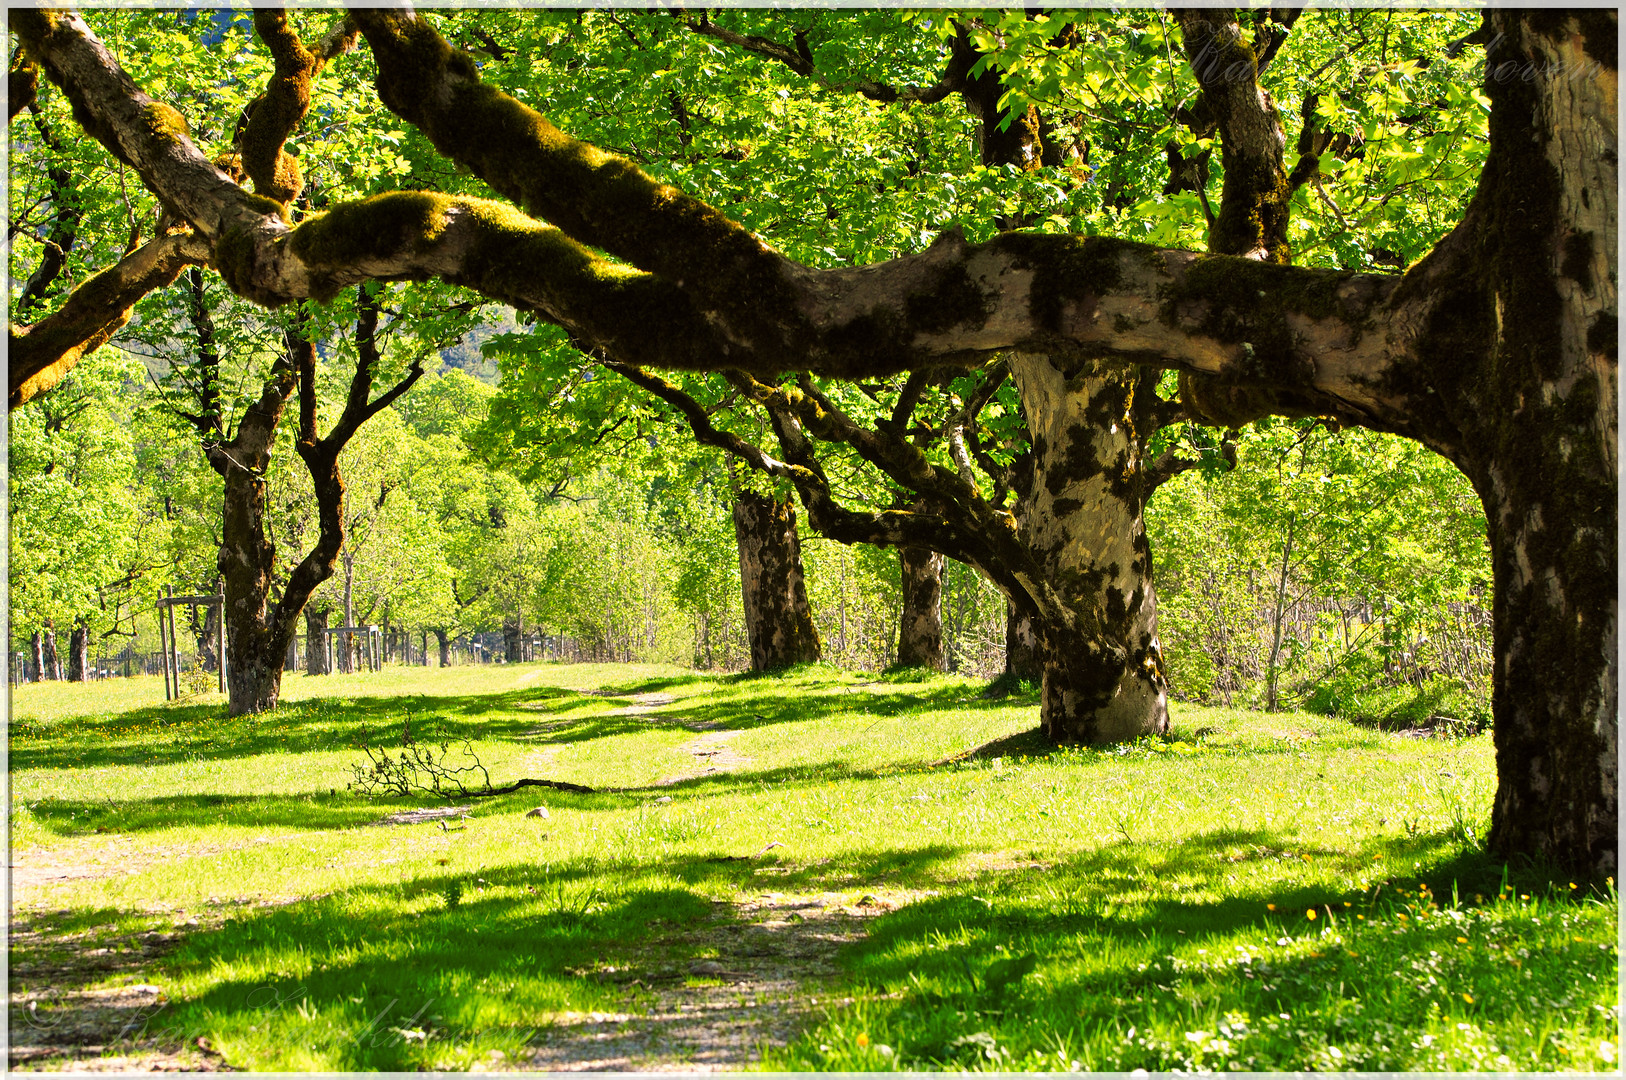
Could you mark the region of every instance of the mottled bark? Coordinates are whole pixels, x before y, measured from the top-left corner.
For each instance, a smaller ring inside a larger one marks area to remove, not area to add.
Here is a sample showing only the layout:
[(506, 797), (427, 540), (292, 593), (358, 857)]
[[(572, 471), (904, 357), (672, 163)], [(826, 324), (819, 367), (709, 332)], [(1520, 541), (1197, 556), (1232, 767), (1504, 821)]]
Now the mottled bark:
[(40, 629), (35, 629), (30, 638), (30, 647), (27, 666), (27, 672), (30, 680), (37, 683), (43, 681), (45, 669), (43, 634)]
[(435, 629), (433, 632), (437, 640), (439, 665), (442, 669), (451, 666), (451, 655), (450, 651), (451, 637), (445, 629)]
[(941, 608), (944, 556), (924, 548), (904, 547), (899, 549), (902, 596), (897, 654), (897, 664), (901, 667), (921, 667), (936, 671), (945, 671)]
[(68, 681), (82, 682), (88, 681), (89, 675), (88, 646), (88, 629), (82, 620), (76, 622), (70, 634), (68, 655), (67, 676)]
[(1007, 607), (1005, 672), (1025, 681), (1036, 683), (1042, 682), (1044, 670), (1043, 648), (1037, 624), (1037, 614), (1023, 594), (1007, 595)]
[(744, 490), (736, 497), (733, 514), (740, 561), (743, 601), (753, 671), (766, 671), (819, 660), (820, 643), (812, 618), (801, 564), (794, 503)]
[(1437, 357), (1438, 423), (1459, 432), (1457, 454), (1485, 503), (1495, 581), (1493, 707), (1499, 783), (1488, 842), (1498, 855), (1539, 854), (1580, 872), (1617, 873), (1618, 788), (1617, 241), (1616, 15), (1611, 11), (1518, 13), (1493, 9), (1490, 18), (1498, 35), (1487, 56), (1493, 152), (1467, 220), (1436, 253), (1451, 278), (1451, 300), (1424, 331), (1427, 346)]
[(1007, 358), (1022, 394), (1023, 410), (1032, 438), (1035, 471), (1024, 538), (1039, 559), (1053, 598), (1035, 605), (1045, 657), (1041, 725), (1057, 741), (1096, 743), (1167, 731), (1166, 678), (1157, 631), (1157, 609), (1144, 521), (1144, 435), (1136, 429), (1136, 382), (1094, 366), (1066, 370), (1044, 355), (1014, 352)]
[(1217, 8), (1175, 10), (1189, 64), (1203, 91), (1203, 105), (1221, 134), (1223, 173), (1221, 208), (1211, 229), (1209, 250), (1283, 264), (1289, 261), (1287, 238), (1290, 190), (1284, 160), (1286, 140), (1279, 112), (1258, 83), (1258, 62), (1254, 47), (1245, 39), (1234, 10)]

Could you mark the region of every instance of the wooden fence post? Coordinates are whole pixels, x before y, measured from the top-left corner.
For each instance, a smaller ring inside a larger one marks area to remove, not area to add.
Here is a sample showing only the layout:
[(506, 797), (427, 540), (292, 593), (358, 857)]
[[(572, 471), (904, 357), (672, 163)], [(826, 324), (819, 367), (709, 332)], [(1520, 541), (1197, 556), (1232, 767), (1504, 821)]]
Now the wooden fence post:
[(223, 588), (223, 582), (217, 588), (217, 595), (216, 602), (218, 610), (217, 627), (217, 662), (219, 691), (226, 694), (226, 645), (225, 612)]
[(168, 659), (168, 649), (163, 606), (161, 596), (155, 610), (159, 631), (166, 701), (173, 700)]

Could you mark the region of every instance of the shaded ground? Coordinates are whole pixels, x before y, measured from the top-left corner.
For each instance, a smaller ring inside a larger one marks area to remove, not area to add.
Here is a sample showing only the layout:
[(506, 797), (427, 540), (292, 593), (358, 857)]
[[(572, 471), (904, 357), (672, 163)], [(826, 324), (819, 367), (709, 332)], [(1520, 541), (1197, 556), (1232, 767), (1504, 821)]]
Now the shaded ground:
[(759, 1060), (763, 1046), (782, 1047), (839, 1000), (827, 1001), (819, 988), (836, 974), (836, 951), (865, 935), (864, 920), (901, 906), (909, 898), (904, 894), (866, 895), (858, 905), (835, 893), (791, 895), (772, 893), (738, 904), (713, 926), (651, 945), (693, 945), (715, 956), (694, 961), (682, 969), (654, 966), (599, 967), (583, 974), (605, 981), (646, 988), (656, 997), (646, 1014), (596, 1013), (567, 1015), (537, 1038), (539, 1045), (521, 1062), (494, 1062), (492, 1068), (562, 1071), (708, 1072), (737, 1069)]
[[(203, 1037), (189, 1040), (149, 1033), (169, 1005), (158, 987), (148, 982), (147, 970), (177, 946), (181, 933), (159, 929), (121, 933), (117, 924), (83, 926), (84, 915), (65, 911), (30, 914), (14, 919), (10, 931), (9, 1064), (11, 1069), (83, 1072), (218, 1071), (228, 1067)], [(178, 928), (199, 925), (200, 918), (181, 914), (173, 922)]]
[[(738, 1069), (759, 1060), (764, 1047), (784, 1046), (829, 1007), (847, 1002), (825, 996), (838, 950), (864, 937), (866, 920), (896, 909), (916, 897), (894, 889), (865, 895), (767, 893), (740, 903), (719, 902), (716, 918), (700, 928), (648, 942), (632, 959), (583, 967), (578, 975), (654, 995), (642, 1013), (563, 1014), (537, 1036), (527, 1054), (518, 1060), (492, 1057), (487, 1070), (705, 1072)], [(97, 917), (65, 911), (24, 914), (13, 926), (9, 1019), (11, 1070), (88, 1072), (229, 1071), (233, 1068), (203, 1037), (157, 1035), (170, 1003), (147, 975), (180, 942), (183, 931), (221, 921), (230, 905), (218, 911), (153, 915), (144, 921), (158, 928), (126, 932), (117, 924), (83, 925)], [(674, 951), (697, 953), (702, 957), (677, 968), (668, 960)]]

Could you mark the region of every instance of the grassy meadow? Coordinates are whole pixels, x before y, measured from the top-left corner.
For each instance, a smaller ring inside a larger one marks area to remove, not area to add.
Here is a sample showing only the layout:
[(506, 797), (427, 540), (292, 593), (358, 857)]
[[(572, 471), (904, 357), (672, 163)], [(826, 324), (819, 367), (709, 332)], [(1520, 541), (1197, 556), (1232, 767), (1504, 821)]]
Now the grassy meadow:
[[(1614, 1070), (1617, 1041), (1617, 899), (1612, 881), (1587, 882), (1489, 859), (1481, 850), (1495, 781), (1491, 738), (1410, 738), (1324, 717), (1173, 706), (1174, 737), (1105, 749), (1051, 750), (1036, 739), (1033, 698), (986, 699), (972, 680), (807, 668), (771, 677), (711, 677), (675, 668), (531, 664), (286, 679), (283, 707), (264, 717), (230, 719), (218, 694), (165, 704), (159, 679), (23, 686), (11, 691), (9, 836), (17, 872), (11, 953), (13, 1067), (186, 1051), (235, 1068), (284, 1071), (556, 1068), (590, 1043), (641, 1032), (623, 1067), (703, 1065), (794, 1070)], [(346, 787), (363, 745), (399, 749), (405, 727), (419, 745), (468, 740), (498, 786), (526, 776), (589, 785), (590, 795), (530, 787), (496, 798), (457, 800), (467, 815), (379, 825), (388, 815), (448, 804), (430, 797), (368, 797)], [(683, 1042), (698, 1001), (740, 1020), (726, 1052)], [(52, 1039), (92, 999), (122, 1019), (94, 1040)], [(15, 1056), (20, 1030), (44, 1050), (22, 1062)]]

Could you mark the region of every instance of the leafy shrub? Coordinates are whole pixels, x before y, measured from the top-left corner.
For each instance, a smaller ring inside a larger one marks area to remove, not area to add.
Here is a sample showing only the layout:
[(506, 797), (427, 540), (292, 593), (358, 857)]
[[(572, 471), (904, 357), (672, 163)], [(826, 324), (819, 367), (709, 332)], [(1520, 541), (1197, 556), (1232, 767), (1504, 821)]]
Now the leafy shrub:
[(1306, 710), (1326, 715), (1336, 715), (1357, 723), (1372, 725), (1384, 730), (1400, 730), (1414, 728), (1442, 728), (1453, 736), (1471, 735), (1488, 727), (1491, 721), (1489, 702), (1453, 679), (1434, 677), (1417, 686), (1406, 684), (1384, 687), (1361, 685), (1353, 675), (1347, 678), (1336, 676), (1319, 685), (1304, 699)]

